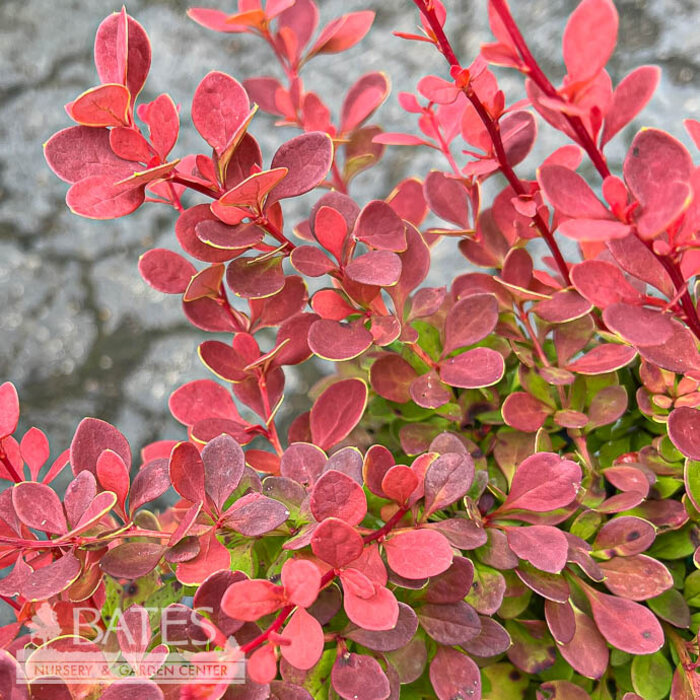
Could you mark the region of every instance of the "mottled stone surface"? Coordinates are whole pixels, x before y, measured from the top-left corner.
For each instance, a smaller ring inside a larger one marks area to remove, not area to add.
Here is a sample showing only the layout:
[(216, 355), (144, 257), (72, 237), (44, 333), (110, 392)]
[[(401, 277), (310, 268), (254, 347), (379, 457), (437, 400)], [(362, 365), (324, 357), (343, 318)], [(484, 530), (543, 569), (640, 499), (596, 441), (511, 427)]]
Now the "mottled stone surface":
[[(182, 430), (168, 416), (166, 404), (168, 393), (188, 379), (207, 376), (194, 352), (201, 335), (184, 323), (177, 300), (152, 291), (141, 281), (136, 268), (137, 257), (150, 246), (173, 247), (174, 212), (158, 206), (143, 207), (136, 215), (112, 222), (92, 222), (70, 215), (63, 202), (66, 188), (45, 166), (40, 145), (54, 132), (70, 124), (61, 106), (97, 81), (91, 54), (94, 32), (101, 19), (120, 4), (114, 0), (3, 0), (0, 4), (0, 320), (0, 378), (13, 379), (22, 394), (23, 426), (39, 425), (47, 429), (56, 453), (65, 448), (80, 417), (91, 414), (116, 423), (136, 447), (153, 438), (182, 436)], [(615, 82), (638, 63), (658, 63), (664, 68), (663, 87), (637, 124), (660, 126), (685, 139), (680, 117), (700, 114), (698, 55), (700, 7), (694, 0), (618, 1), (622, 16), (619, 50), (610, 65)], [(204, 149), (189, 122), (189, 102), (199, 80), (211, 69), (222, 69), (241, 79), (273, 66), (266, 48), (250, 37), (231, 37), (208, 32), (185, 18), (186, 0), (132, 0), (127, 9), (145, 25), (154, 45), (153, 69), (144, 96), (148, 100), (165, 91), (182, 104), (183, 128), (177, 154)], [(393, 77), (394, 93), (411, 88), (426, 70), (444, 74), (442, 60), (429, 46), (408, 44), (390, 36), (393, 28), (411, 32), (417, 20), (410, 0), (320, 0), (324, 20), (343, 12), (368, 7), (378, 11), (372, 36), (345, 55), (319, 58), (308, 66), (306, 81), (337, 106), (337, 96), (365, 71), (383, 69)], [(532, 49), (555, 79), (561, 77), (559, 43), (566, 16), (576, 4), (571, 0), (531, 0), (512, 3)], [(392, 149), (379, 169), (358, 179), (355, 191), (359, 201), (385, 196), (402, 176), (443, 166), (436, 155)], [(488, 36), (483, 17), (484, 0), (451, 0), (451, 18), (448, 30), (466, 63)], [(439, 285), (463, 265), (451, 242), (444, 242), (435, 259), (430, 281)], [(256, 116), (253, 129), (268, 159), (286, 132), (270, 129), (271, 120)], [(402, 128), (402, 114), (392, 96), (378, 115), (386, 129)], [(518, 171), (530, 176), (537, 158), (560, 139), (545, 128), (538, 149)], [(287, 394), (303, 393), (312, 379), (309, 372), (290, 381)], [(507, 73), (502, 84), (512, 100), (521, 95), (520, 81)], [(612, 164), (618, 165), (629, 131), (610, 149)], [(308, 201), (287, 210), (291, 222), (304, 216)], [(211, 0), (208, 5), (233, 10), (233, 1)]]

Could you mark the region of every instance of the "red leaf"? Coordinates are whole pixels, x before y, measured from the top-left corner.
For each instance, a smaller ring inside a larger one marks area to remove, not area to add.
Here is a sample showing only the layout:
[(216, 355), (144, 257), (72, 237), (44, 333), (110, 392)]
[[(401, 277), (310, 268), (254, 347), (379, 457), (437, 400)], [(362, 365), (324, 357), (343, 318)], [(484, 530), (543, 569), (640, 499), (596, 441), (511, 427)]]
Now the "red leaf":
[(636, 116), (642, 111), (651, 98), (657, 87), (661, 76), (661, 69), (657, 66), (640, 66), (623, 78), (615, 89), (612, 102), (606, 114), (601, 143), (601, 148), (609, 141)]
[(283, 588), (269, 581), (255, 579), (257, 580), (245, 580), (234, 582), (225, 592), (221, 601), (221, 608), (228, 616), (235, 619), (253, 622), (264, 616), (272, 613), (281, 608), (285, 601)]
[(406, 504), (411, 495), (419, 485), (419, 480), (415, 473), (410, 467), (403, 465), (397, 465), (390, 468), (386, 473), (381, 482), (381, 490), (388, 498), (402, 505)]
[(139, 260), (139, 271), (144, 280), (153, 288), (164, 293), (181, 294), (185, 292), (192, 278), (197, 272), (196, 268), (182, 256), (175, 252), (164, 249), (150, 249)]
[(239, 484), (245, 468), (245, 456), (239, 444), (230, 435), (220, 435), (206, 445), (201, 452), (201, 458), (203, 462), (205, 491), (213, 502), (219, 512), (227, 499)]
[(647, 129), (640, 132), (632, 142), (623, 166), (624, 177), (633, 195), (641, 204), (641, 213), (637, 219), (637, 229), (643, 238), (653, 238), (679, 217), (690, 202), (692, 193), (690, 180), (693, 170), (692, 160), (686, 148), (678, 141), (665, 132), (655, 129)]
[(453, 700), (460, 697), (477, 699), (481, 697), (481, 675), (478, 667), (471, 658), (453, 648), (445, 646), (438, 646), (438, 650), (430, 665), (430, 680), (438, 700)]
[(629, 343), (640, 346), (662, 344), (668, 341), (674, 332), (674, 328), (669, 317), (656, 310), (648, 309), (639, 306), (622, 303), (613, 303), (605, 308), (603, 312), (603, 320), (609, 329), (617, 333)]
[(336, 569), (347, 565), (362, 555), (364, 545), (362, 538), (352, 527), (343, 521), (335, 518), (327, 518), (315, 528), (311, 541), (311, 547), (315, 555)]
[(226, 273), (226, 280), (229, 287), (237, 296), (255, 299), (269, 297), (281, 291), (285, 284), (285, 277), (282, 268), (282, 256), (268, 257), (260, 256), (260, 258), (246, 257), (240, 257), (234, 260), (228, 265)]
[(333, 144), (331, 139), (327, 134), (320, 132), (307, 132), (288, 141), (279, 148), (272, 159), (271, 168), (287, 168), (288, 172), (286, 177), (270, 192), (266, 203), (268, 207), (277, 200), (298, 196), (311, 190), (323, 181), (330, 169), (333, 159)]
[(338, 655), (331, 671), (331, 683), (334, 690), (345, 700), (355, 700), (360, 697), (364, 700), (385, 700), (390, 697), (391, 687), (388, 679), (377, 660), (369, 656), (353, 653), (347, 652)]
[(609, 660), (609, 650), (604, 639), (601, 635), (593, 621), (588, 615), (574, 608), (575, 624), (575, 631), (570, 641), (563, 643), (559, 648), (560, 653), (576, 671), (589, 678), (597, 679), (601, 677), (608, 668)]
[(349, 90), (346, 96), (341, 109), (341, 116), (340, 133), (347, 133), (353, 131), (373, 113), (384, 101), (389, 93), (390, 87), (389, 81), (385, 74), (378, 72), (372, 72), (361, 77)]
[(675, 294), (675, 287), (668, 273), (659, 260), (636, 235), (630, 235), (624, 238), (608, 241), (607, 246), (618, 264), (623, 270), (637, 278), (646, 282), (662, 292), (671, 299)]
[[(437, 408), (449, 402), (452, 398), (452, 393), (445, 383), (442, 382), (436, 371), (432, 370), (431, 371), (414, 379), (410, 385), (410, 397), (419, 406), (426, 408)], [(456, 373), (451, 377), (458, 380)], [(447, 361), (444, 365), (449, 365), (452, 361)]]
[(509, 528), (506, 531), (509, 546), (518, 557), (529, 562), (539, 570), (551, 573), (560, 573), (567, 563), (568, 542), (565, 536), (561, 531), (554, 527), (542, 525), (535, 525), (527, 527)]
[(179, 582), (185, 585), (200, 585), (214, 573), (231, 569), (231, 553), (216, 537), (216, 528), (212, 528), (207, 534), (199, 539), (200, 551), (194, 559), (177, 563), (176, 576)]
[(450, 505), (464, 496), (471, 486), (475, 473), (473, 460), (469, 454), (448, 453), (440, 456), (430, 464), (425, 474), (424, 483), (425, 505), (424, 518)]
[(449, 386), (472, 389), (490, 386), (499, 382), (504, 375), (505, 367), (503, 356), (498, 352), (489, 348), (476, 348), (442, 361), (440, 368), (440, 377)]
[(580, 318), (588, 313), (592, 307), (590, 303), (573, 290), (562, 290), (554, 293), (550, 299), (539, 302), (533, 307), (533, 311), (542, 319), (550, 323), (563, 323)]
[(609, 304), (622, 301), (623, 302), (633, 303), (642, 297), (640, 293), (627, 281), (619, 268), (612, 264), (601, 260), (588, 260), (573, 266), (571, 270), (571, 279), (574, 286), (581, 295), (597, 307), (603, 309)]
[(372, 583), (368, 578), (366, 582), (372, 590), (371, 595), (359, 594), (358, 590), (349, 584), (349, 575), (352, 569), (341, 572), (340, 577), (344, 587), (344, 594), (343, 603), (345, 611), (351, 621), (363, 629), (370, 631), (384, 631), (391, 630), (396, 626), (399, 614), (399, 606), (393, 593), (386, 587)]
[(395, 253), (385, 250), (371, 251), (352, 260), (345, 270), (345, 274), (353, 281), (362, 284), (381, 286), (391, 286), (397, 283), (401, 274), (401, 260)]
[(607, 561), (600, 561), (599, 565), (606, 577), (604, 582), (606, 586), (613, 594), (638, 601), (645, 600), (655, 597), (672, 588), (673, 584), (673, 577), (664, 564), (648, 556), (639, 554), (630, 556), (614, 557)]
[(239, 417), (232, 397), (229, 391), (212, 380), (194, 380), (180, 387), (169, 397), (169, 408), (175, 419), (187, 426), (192, 426), (202, 420), (211, 417), (217, 417), (235, 419)]
[(150, 573), (159, 563), (165, 551), (165, 547), (157, 543), (149, 542), (127, 542), (118, 545), (108, 551), (100, 561), (100, 568), (107, 574), (115, 578), (137, 579)]
[(307, 59), (314, 55), (321, 53), (337, 53), (347, 50), (356, 44), (367, 34), (374, 20), (375, 13), (371, 11), (361, 11), (346, 14), (329, 22), (323, 29), (307, 55)]
[(670, 414), (668, 420), (668, 433), (669, 437), (678, 450), (687, 457), (694, 460), (700, 460), (700, 411), (694, 408), (683, 406), (673, 410)]
[(288, 559), (283, 566), (281, 573), (281, 581), (288, 600), (295, 605), (307, 608), (314, 603), (319, 593), (321, 581), (321, 574), (316, 564), (310, 561), (302, 559)]
[(122, 13), (114, 13), (105, 19), (99, 26), (96, 34), (94, 50), (96, 68), (102, 83), (120, 83), (126, 85), (134, 102), (142, 89), (150, 68), (151, 58), (151, 48), (149, 39), (143, 27), (123, 10)]
[(559, 233), (571, 239), (583, 242), (606, 242), (624, 238), (628, 236), (632, 230), (631, 226), (615, 221), (596, 219), (571, 219), (562, 222), (558, 228)]
[(582, 475), (580, 467), (572, 461), (562, 459), (554, 453), (539, 452), (524, 459), (517, 468), (513, 477), (510, 492), (502, 508), (506, 510), (522, 509), (537, 512), (546, 512), (567, 506), (576, 498), (581, 482)]
[(135, 165), (115, 155), (110, 144), (110, 130), (78, 126), (74, 126), (57, 132), (44, 145), (44, 154), (49, 166), (59, 178), (72, 184), (91, 176), (99, 175), (108, 176), (116, 181), (132, 174)]
[[(20, 450), (22, 458), (29, 468), (33, 481), (37, 480), (39, 472), (50, 456), (50, 450), (48, 440), (45, 434), (37, 428), (32, 427), (24, 435), (20, 443)], [(2, 391), (0, 386), (0, 402), (2, 402)]]
[(104, 84), (84, 92), (73, 102), (66, 106), (69, 114), (75, 121), (84, 126), (95, 127), (116, 127), (128, 124), (127, 113), (130, 101), (130, 94), (127, 88), (120, 84)]
[(115, 494), (121, 511), (124, 512), (125, 506), (125, 502), (129, 492), (130, 480), (129, 470), (120, 456), (111, 450), (105, 450), (99, 457), (97, 461), (96, 472), (98, 480), (102, 488)]
[(318, 661), (323, 653), (324, 641), (323, 629), (317, 619), (301, 608), (297, 608), (282, 632), (282, 638), (292, 643), (280, 645), (281, 656), (296, 669), (307, 670), (313, 667)]
[[(349, 226), (349, 222), (343, 213), (329, 206), (321, 205), (315, 212), (313, 219), (313, 226), (312, 231), (314, 236), (325, 250), (333, 254), (337, 261), (340, 262), (344, 259), (344, 249), (347, 238)], [(319, 202), (319, 204), (324, 201), (323, 197)], [(352, 220), (356, 217), (355, 213)]]
[(166, 94), (162, 94), (153, 101), (139, 106), (137, 115), (148, 125), (151, 143), (162, 160), (166, 160), (168, 155), (175, 145), (179, 134), (179, 116), (177, 108), (171, 97)]
[(277, 660), (274, 647), (271, 643), (255, 649), (248, 659), (246, 670), (248, 677), (255, 683), (263, 685), (271, 682), (277, 675)]
[(599, 531), (593, 543), (593, 548), (604, 553), (609, 557), (614, 555), (629, 556), (643, 552), (653, 544), (656, 533), (654, 526), (648, 521), (636, 516), (621, 516), (607, 521)]
[(372, 364), (370, 371), (370, 382), (373, 390), (382, 397), (398, 403), (405, 403), (411, 399), (409, 388), (412, 382), (418, 375), (411, 365), (399, 355), (389, 354), (382, 357)]
[(361, 524), (367, 512), (367, 503), (363, 489), (356, 481), (341, 472), (333, 470), (323, 474), (315, 484), (311, 492), (309, 506), (313, 515), (320, 522), (329, 516), (343, 520), (352, 526)]
[(367, 384), (358, 379), (347, 379), (334, 383), (323, 392), (316, 400), (311, 410), (310, 425), (314, 443), (324, 450), (334, 446), (348, 435), (358, 423), (364, 413), (368, 396)]
[(12, 488), (12, 502), (17, 516), (25, 525), (34, 529), (52, 534), (64, 535), (67, 531), (67, 525), (60, 499), (51, 488), (43, 484), (32, 482), (21, 482)]
[(419, 579), (437, 575), (448, 569), (452, 562), (453, 556), (452, 550), (447, 539), (438, 531), (422, 529), (403, 532), (395, 535), (385, 541), (384, 546), (390, 568), (399, 575), (409, 579)]
[(329, 259), (327, 255), (317, 248), (309, 245), (295, 247), (290, 256), (290, 261), (296, 270), (305, 276), (316, 277), (323, 276), (335, 268), (335, 264)]
[(567, 370), (580, 374), (589, 375), (603, 374), (617, 370), (627, 365), (635, 358), (637, 351), (632, 347), (610, 343), (606, 343), (595, 347), (578, 359), (566, 366)]
[(171, 483), (177, 492), (184, 498), (193, 503), (200, 503), (206, 501), (204, 464), (197, 448), (191, 442), (180, 442), (173, 449), (169, 461), (169, 470)]
[(659, 650), (664, 645), (664, 633), (657, 619), (649, 609), (636, 602), (601, 593), (584, 584), (583, 589), (590, 603), (594, 619), (598, 628), (609, 644), (616, 648), (631, 654), (649, 654)]
[(93, 175), (85, 178), (74, 184), (68, 191), (66, 197), (66, 203), (73, 213), (88, 218), (103, 220), (125, 216), (136, 210), (145, 200), (144, 187), (132, 183), (114, 184), (112, 178), (101, 175)]
[(447, 317), (445, 325), (445, 342), (443, 352), (444, 357), (456, 349), (468, 346), (480, 341), (492, 332), (498, 321), (498, 303), (496, 297), (492, 294), (473, 294), (462, 299), (453, 306)]
[(192, 120), (197, 130), (204, 139), (220, 156), (224, 154), (239, 130), (249, 116), (250, 105), (247, 93), (240, 83), (223, 72), (211, 71), (199, 84), (193, 97), (192, 106)]
[(527, 392), (517, 391), (508, 395), (500, 408), (506, 424), (523, 432), (535, 432), (540, 429), (553, 410)]
[(284, 504), (254, 491), (238, 499), (224, 515), (223, 525), (235, 530), (246, 537), (258, 537), (274, 530), (287, 520), (289, 512)]
[(572, 170), (560, 165), (545, 165), (538, 170), (538, 181), (546, 197), (558, 212), (566, 216), (581, 219), (608, 219), (612, 217), (609, 211), (599, 200), (584, 179)]
[(525, 159), (531, 150), (537, 135), (537, 123), (533, 115), (529, 112), (523, 110), (508, 113), (501, 118), (499, 124), (508, 162), (513, 167)]
[(362, 241), (372, 248), (397, 252), (405, 251), (407, 245), (405, 227), (402, 221), (390, 205), (380, 200), (375, 200), (368, 203), (362, 210), (357, 219), (353, 233), (356, 239)]
[(614, 49), (617, 40), (618, 22), (618, 15), (612, 0), (583, 0), (572, 14), (565, 29), (563, 39), (563, 53), (568, 75), (572, 82), (583, 82), (591, 79), (604, 68)]
[(31, 573), (25, 580), (22, 586), (21, 595), (29, 601), (45, 600), (65, 590), (78, 579), (81, 569), (81, 563), (70, 551), (46, 566)]
[(8, 381), (0, 385), (0, 437), (4, 437), (12, 434), (15, 430), (18, 423), (20, 412), (19, 401), (16, 389), (12, 383)]

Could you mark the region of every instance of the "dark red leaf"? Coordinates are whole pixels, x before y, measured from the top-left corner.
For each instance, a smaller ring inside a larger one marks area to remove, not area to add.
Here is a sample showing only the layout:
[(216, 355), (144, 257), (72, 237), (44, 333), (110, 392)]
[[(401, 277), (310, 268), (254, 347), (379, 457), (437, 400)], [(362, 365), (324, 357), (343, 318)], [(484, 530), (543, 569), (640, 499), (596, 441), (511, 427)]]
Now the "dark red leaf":
[(450, 311), (447, 317), (445, 325), (445, 341), (443, 351), (444, 356), (459, 348), (465, 347), (480, 341), (492, 332), (498, 321), (498, 303), (495, 296), (491, 294), (474, 294), (461, 299)]
[(401, 274), (401, 261), (398, 255), (388, 250), (371, 251), (352, 260), (345, 270), (345, 274), (356, 283), (380, 286), (391, 286), (397, 283)]
[(472, 458), (469, 454), (447, 453), (442, 455), (430, 464), (425, 474), (424, 484), (425, 494), (425, 517), (450, 505), (464, 496), (470, 488), (474, 478), (474, 463)]
[(70, 551), (46, 566), (29, 574), (22, 584), (21, 593), (28, 601), (36, 601), (45, 600), (65, 590), (78, 579), (81, 571), (81, 563)]
[(694, 408), (683, 406), (673, 410), (669, 416), (668, 421), (668, 433), (669, 437), (675, 446), (687, 457), (694, 460), (700, 460), (700, 411)]
[(169, 461), (169, 472), (172, 485), (181, 496), (193, 503), (198, 503), (206, 501), (204, 465), (199, 451), (191, 442), (180, 442), (173, 449)]
[(490, 386), (500, 381), (505, 371), (505, 364), (502, 354), (489, 348), (479, 347), (442, 361), (440, 368), (440, 377), (446, 384), (456, 387), (472, 389)]
[(358, 379), (349, 379), (336, 382), (326, 389), (316, 400), (311, 410), (310, 425), (314, 443), (323, 449), (329, 449), (346, 437), (360, 421), (366, 407), (368, 392), (366, 384)]
[(387, 677), (378, 662), (370, 656), (347, 652), (338, 655), (331, 672), (331, 685), (343, 700), (355, 700), (361, 697), (365, 700), (386, 700), (390, 695), (390, 685)]
[(375, 249), (398, 252), (405, 251), (407, 245), (405, 227), (402, 221), (389, 204), (379, 200), (375, 200), (368, 203), (361, 211), (355, 224), (354, 233), (355, 238)]
[(603, 312), (603, 320), (609, 329), (617, 333), (629, 343), (640, 346), (659, 345), (668, 341), (674, 332), (674, 327), (669, 316), (663, 314), (658, 311), (634, 305), (619, 302), (608, 305)]
[(541, 452), (530, 456), (521, 462), (513, 476), (510, 492), (502, 508), (510, 510), (521, 509), (537, 512), (546, 512), (567, 506), (576, 498), (581, 482), (582, 475), (580, 467), (573, 461), (562, 459), (554, 453)]
[(481, 697), (481, 675), (478, 667), (469, 657), (453, 648), (444, 646), (438, 646), (438, 650), (430, 665), (430, 680), (438, 700), (453, 700), (457, 698), (472, 698), (476, 700)]
[(566, 366), (567, 370), (580, 374), (589, 375), (603, 374), (617, 370), (627, 365), (636, 357), (637, 351), (631, 346), (609, 343), (598, 345), (578, 359)]
[(288, 171), (287, 176), (268, 195), (266, 207), (281, 199), (299, 196), (309, 191), (322, 182), (329, 170), (333, 161), (333, 145), (329, 136), (321, 132), (309, 132), (296, 137), (282, 145), (277, 151), (272, 159), (271, 168), (285, 167)]
[(245, 456), (239, 444), (230, 435), (220, 435), (208, 443), (201, 452), (201, 457), (204, 467), (204, 478), (205, 490), (217, 509), (221, 510), (226, 500), (239, 484), (245, 468)]
[(155, 289), (162, 292), (172, 294), (180, 294), (184, 293), (197, 270), (192, 264), (179, 254), (165, 249), (152, 249), (139, 258), (139, 271), (144, 280)]
[(108, 551), (100, 561), (100, 568), (107, 574), (116, 578), (137, 579), (151, 572), (159, 563), (165, 551), (165, 547), (157, 543), (151, 542), (127, 542), (118, 545)]
[(75, 475), (84, 470), (88, 470), (95, 474), (98, 457), (103, 451), (109, 449), (116, 453), (129, 468), (131, 464), (131, 453), (129, 445), (123, 434), (110, 424), (95, 418), (84, 418), (79, 425), (71, 442), (70, 453), (70, 461), (72, 469)]

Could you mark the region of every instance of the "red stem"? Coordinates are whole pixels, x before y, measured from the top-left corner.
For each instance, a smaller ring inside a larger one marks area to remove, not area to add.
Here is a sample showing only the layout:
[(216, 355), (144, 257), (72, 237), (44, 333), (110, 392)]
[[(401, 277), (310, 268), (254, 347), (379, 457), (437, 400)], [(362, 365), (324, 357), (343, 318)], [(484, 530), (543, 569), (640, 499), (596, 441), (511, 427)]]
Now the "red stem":
[(0, 459), (3, 465), (7, 471), (16, 483), (23, 481), (23, 480), (17, 472), (4, 451), (4, 450), (0, 444)]
[[(517, 25), (512, 16), (505, 0), (491, 0), (494, 7), (515, 45), (527, 69), (528, 75), (539, 88), (550, 98), (561, 99), (560, 95), (540, 67), (528, 47)], [(588, 132), (580, 117), (565, 114), (563, 115), (574, 131), (580, 144), (584, 148), (592, 162), (603, 179), (611, 174), (603, 155)]]
[(401, 507), (381, 528), (363, 537), (363, 542), (367, 544), (380, 539), (390, 532), (401, 520), (408, 511), (408, 507)]
[[(488, 132), (501, 170), (516, 194), (520, 196), (529, 194), (522, 182), (521, 182), (508, 162), (501, 136), (498, 121), (493, 118), (471, 87), (467, 85), (461, 89), (470, 101)], [(461, 70), (462, 68), (441, 25), (438, 20), (434, 9), (430, 7), (425, 0), (412, 0), (429, 23), (436, 39), (437, 45), (450, 65)], [(538, 212), (533, 218), (533, 223), (540, 232), (553, 256), (566, 285), (570, 285), (570, 278), (567, 264), (550, 229)]]

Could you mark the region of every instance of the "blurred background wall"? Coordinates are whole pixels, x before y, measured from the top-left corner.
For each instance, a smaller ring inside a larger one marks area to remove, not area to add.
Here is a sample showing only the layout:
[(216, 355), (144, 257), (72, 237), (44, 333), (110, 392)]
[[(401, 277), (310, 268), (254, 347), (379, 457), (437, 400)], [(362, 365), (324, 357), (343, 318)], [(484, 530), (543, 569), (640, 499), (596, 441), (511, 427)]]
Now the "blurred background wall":
[[(93, 222), (69, 214), (64, 203), (66, 187), (45, 166), (41, 146), (54, 132), (71, 124), (62, 106), (97, 81), (91, 50), (96, 27), (107, 14), (120, 8), (118, 0), (1, 0), (0, 5), (0, 382), (10, 378), (19, 387), (25, 428), (36, 424), (48, 432), (55, 454), (66, 448), (77, 422), (87, 414), (113, 422), (129, 437), (135, 450), (152, 439), (183, 437), (183, 430), (167, 413), (168, 394), (187, 380), (209, 376), (197, 359), (196, 347), (203, 337), (183, 320), (178, 299), (148, 289), (136, 270), (138, 256), (150, 247), (175, 247), (173, 229), (175, 211), (154, 205), (144, 207), (131, 217), (107, 222)], [(657, 63), (664, 69), (661, 90), (634, 125), (664, 127), (692, 147), (682, 128), (682, 117), (700, 115), (700, 6), (696, 0), (617, 0), (621, 18), (619, 46), (609, 67), (615, 84), (627, 72), (642, 63)], [(190, 100), (198, 82), (210, 69), (224, 70), (239, 79), (277, 71), (266, 46), (252, 37), (214, 34), (186, 19), (186, 0), (132, 0), (126, 9), (148, 29), (153, 45), (153, 67), (142, 99), (149, 100), (166, 91), (181, 105), (182, 131), (175, 155), (203, 151), (205, 146), (189, 122)], [(348, 11), (369, 8), (378, 12), (373, 30), (361, 44), (343, 55), (317, 58), (305, 69), (306, 83), (337, 109), (343, 92), (364, 72), (381, 69), (392, 75), (393, 93), (374, 119), (388, 130), (414, 130), (395, 102), (398, 91), (415, 89), (416, 80), (428, 71), (445, 76), (443, 60), (430, 46), (404, 42), (392, 36), (392, 30), (413, 31), (418, 20), (411, 0), (319, 0), (322, 22)], [(573, 0), (511, 0), (512, 8), (536, 56), (555, 81), (561, 78), (560, 42), (565, 20), (577, 3)], [(360, 203), (386, 196), (402, 177), (444, 167), (438, 154), (392, 148), (380, 166), (357, 179), (353, 191)], [(465, 65), (471, 61), (482, 42), (491, 40), (485, 21), (485, 0), (446, 0), (449, 12), (448, 32)], [(429, 283), (440, 286), (467, 264), (450, 241), (443, 242), (435, 259)], [(251, 130), (261, 143), (266, 162), (292, 130), (271, 129), (272, 119), (257, 115)], [(543, 153), (562, 141), (544, 125), (538, 148), (517, 171), (530, 178)], [(314, 370), (290, 377), (287, 394), (297, 394), (292, 408), (301, 410)], [(520, 78), (505, 72), (502, 83), (510, 103), (522, 96)], [(634, 130), (628, 129), (608, 152), (612, 165), (617, 167)], [(309, 202), (296, 203), (286, 210), (290, 224), (306, 216)], [(201, 0), (204, 5), (234, 12), (234, 0)]]

